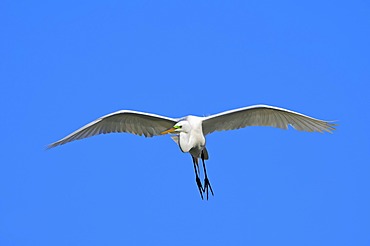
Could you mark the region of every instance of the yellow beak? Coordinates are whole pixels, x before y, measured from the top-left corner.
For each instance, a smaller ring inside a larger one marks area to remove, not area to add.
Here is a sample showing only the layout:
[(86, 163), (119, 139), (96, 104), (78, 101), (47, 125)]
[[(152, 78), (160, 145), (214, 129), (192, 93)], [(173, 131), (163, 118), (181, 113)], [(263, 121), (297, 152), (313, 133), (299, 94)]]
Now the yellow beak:
[(174, 132), (176, 129), (177, 128), (173, 128), (173, 127), (165, 131), (161, 132), (161, 136), (162, 135)]

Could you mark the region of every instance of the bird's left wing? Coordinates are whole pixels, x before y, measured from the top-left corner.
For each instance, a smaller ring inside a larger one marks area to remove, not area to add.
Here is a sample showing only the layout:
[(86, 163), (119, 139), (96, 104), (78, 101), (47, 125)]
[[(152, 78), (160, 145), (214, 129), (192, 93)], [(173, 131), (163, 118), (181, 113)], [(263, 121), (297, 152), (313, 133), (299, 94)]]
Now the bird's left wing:
[(336, 128), (334, 123), (317, 119), (292, 111), (286, 109), (264, 105), (256, 105), (253, 106), (232, 110), (209, 116), (204, 118), (202, 124), (203, 130), (203, 134), (206, 135), (215, 131), (232, 130), (250, 126), (270, 126), (285, 129), (290, 125), (295, 129), (300, 131), (315, 132), (330, 132)]
[(158, 115), (135, 111), (127, 110), (122, 110), (104, 116), (84, 126), (67, 136), (60, 140), (49, 145), (48, 148), (52, 148), (72, 141), (81, 139), (101, 134), (111, 133), (118, 132), (116, 133), (124, 132), (131, 133), (137, 135), (148, 137), (156, 136), (165, 130), (172, 127), (177, 121), (177, 119)]

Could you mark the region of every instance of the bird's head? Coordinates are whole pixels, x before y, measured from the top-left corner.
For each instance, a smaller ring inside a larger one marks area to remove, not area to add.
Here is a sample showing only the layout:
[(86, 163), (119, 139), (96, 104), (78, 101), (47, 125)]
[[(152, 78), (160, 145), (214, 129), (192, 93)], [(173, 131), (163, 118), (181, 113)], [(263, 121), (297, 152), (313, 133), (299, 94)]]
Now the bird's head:
[(187, 120), (183, 120), (178, 122), (173, 126), (173, 127), (165, 131), (161, 132), (162, 135), (172, 133), (177, 134), (182, 132), (187, 133), (189, 132), (191, 128), (189, 122), (185, 121)]

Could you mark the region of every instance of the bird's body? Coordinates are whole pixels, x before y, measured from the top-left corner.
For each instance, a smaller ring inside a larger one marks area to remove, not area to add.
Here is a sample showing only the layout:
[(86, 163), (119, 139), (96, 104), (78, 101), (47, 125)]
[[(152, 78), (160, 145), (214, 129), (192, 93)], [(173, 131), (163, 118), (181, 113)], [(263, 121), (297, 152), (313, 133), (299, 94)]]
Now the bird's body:
[[(188, 123), (190, 127), (187, 127), (187, 132), (181, 132), (178, 134), (179, 142), (179, 146), (182, 152), (190, 152), (190, 154), (194, 157), (200, 157), (201, 150), (205, 147), (205, 138), (203, 134), (202, 127), (202, 117), (192, 116), (191, 115), (184, 118), (184, 124)], [(184, 131), (185, 126), (183, 125), (182, 127)]]
[[(209, 182), (204, 161), (209, 158), (206, 143), (205, 136), (215, 131), (232, 130), (250, 126), (271, 126), (284, 129), (287, 129), (289, 125), (298, 130), (312, 132), (330, 132), (335, 129), (335, 124), (327, 121), (320, 120), (292, 111), (276, 107), (264, 105), (256, 105), (248, 107), (236, 109), (205, 117), (192, 116), (192, 115), (182, 118), (173, 118), (141, 112), (128, 110), (123, 110), (112, 113), (102, 117), (86, 125), (62, 139), (49, 145), (49, 149), (72, 141), (100, 134), (116, 132), (126, 132), (149, 137), (162, 135), (170, 133), (172, 138), (179, 146), (182, 152), (190, 153), (192, 157), (196, 177), (196, 181), (201, 197), (206, 193), (208, 198), (208, 191), (210, 190), (213, 196), (213, 191)], [(202, 161), (204, 176), (204, 183), (202, 184), (199, 178), (200, 173), (199, 164), (199, 157)]]

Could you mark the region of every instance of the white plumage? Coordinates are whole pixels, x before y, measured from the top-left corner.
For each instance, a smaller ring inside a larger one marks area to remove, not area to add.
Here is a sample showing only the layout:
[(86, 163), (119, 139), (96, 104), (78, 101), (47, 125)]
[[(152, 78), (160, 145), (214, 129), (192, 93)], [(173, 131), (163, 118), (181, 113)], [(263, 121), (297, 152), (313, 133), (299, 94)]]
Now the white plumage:
[[(335, 128), (335, 124), (332, 122), (316, 119), (296, 112), (281, 108), (264, 105), (256, 105), (228, 111), (205, 117), (189, 116), (182, 118), (173, 118), (142, 112), (127, 110), (118, 111), (104, 116), (84, 126), (65, 137), (49, 145), (48, 148), (55, 147), (73, 141), (101, 134), (116, 132), (126, 132), (147, 137), (151, 137), (169, 133), (176, 134), (173, 138), (183, 152), (188, 152), (192, 155), (197, 185), (203, 200), (203, 193), (206, 193), (208, 198), (208, 190), (212, 191), (206, 172), (204, 161), (208, 159), (208, 153), (205, 147), (205, 136), (216, 131), (232, 130), (252, 126), (270, 126), (285, 129), (290, 125), (295, 129), (300, 131), (315, 132), (332, 132)], [(199, 157), (202, 159), (205, 178), (203, 186), (201, 183), (199, 177), (200, 172), (198, 162)]]

